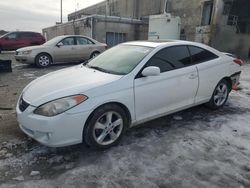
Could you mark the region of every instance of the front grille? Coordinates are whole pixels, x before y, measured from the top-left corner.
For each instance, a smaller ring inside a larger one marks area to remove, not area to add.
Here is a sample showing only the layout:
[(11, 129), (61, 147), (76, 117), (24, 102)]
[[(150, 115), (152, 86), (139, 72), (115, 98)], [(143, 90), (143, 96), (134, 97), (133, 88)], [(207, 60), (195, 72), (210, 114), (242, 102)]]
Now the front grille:
[(29, 105), (30, 104), (26, 102), (23, 98), (24, 97), (21, 97), (19, 103), (19, 108), (22, 112), (26, 110), (26, 109)]

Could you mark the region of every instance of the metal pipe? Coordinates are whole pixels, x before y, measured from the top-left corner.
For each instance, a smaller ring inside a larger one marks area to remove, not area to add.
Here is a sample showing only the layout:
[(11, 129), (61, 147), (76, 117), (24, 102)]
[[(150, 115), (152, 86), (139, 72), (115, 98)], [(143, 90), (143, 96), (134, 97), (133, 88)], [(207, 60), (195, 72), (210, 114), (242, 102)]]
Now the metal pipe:
[(165, 1), (164, 10), (164, 14), (168, 13), (168, 0)]
[(93, 31), (94, 24), (94, 20), (92, 16), (91, 18), (91, 38), (94, 38), (94, 29)]
[(63, 23), (62, 20), (62, 0), (61, 1), (61, 25)]

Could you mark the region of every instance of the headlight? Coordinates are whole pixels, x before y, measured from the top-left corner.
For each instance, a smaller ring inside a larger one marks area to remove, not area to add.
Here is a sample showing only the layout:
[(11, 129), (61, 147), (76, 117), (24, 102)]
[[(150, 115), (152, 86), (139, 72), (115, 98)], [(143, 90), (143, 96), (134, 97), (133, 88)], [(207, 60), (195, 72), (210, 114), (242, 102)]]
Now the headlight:
[(46, 103), (38, 107), (34, 112), (36, 114), (49, 117), (55, 116), (64, 112), (74, 107), (88, 99), (88, 97), (84, 95), (74, 95), (76, 96), (71, 96), (63, 98), (57, 99), (53, 101)]
[(24, 51), (23, 50), (22, 55), (27, 55), (31, 53), (32, 51), (33, 50), (27, 50), (29, 51)]

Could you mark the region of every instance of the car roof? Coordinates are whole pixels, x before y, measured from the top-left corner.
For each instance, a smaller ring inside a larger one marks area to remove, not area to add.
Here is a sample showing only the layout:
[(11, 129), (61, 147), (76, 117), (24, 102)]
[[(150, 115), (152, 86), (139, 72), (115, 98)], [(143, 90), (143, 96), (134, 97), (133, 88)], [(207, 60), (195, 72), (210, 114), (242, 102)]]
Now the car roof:
[(84, 35), (61, 35), (58, 37), (81, 37), (90, 38)]
[(39, 32), (29, 31), (12, 31), (7, 33), (32, 33), (41, 34)]
[(123, 43), (122, 45), (129, 45), (142, 46), (154, 48), (161, 47), (168, 47), (180, 45), (189, 45), (198, 47), (203, 48), (212, 52), (218, 55), (221, 55), (221, 52), (211, 47), (201, 43), (189, 41), (179, 40), (148, 40), (146, 41), (135, 41)]
[(151, 47), (155, 48), (159, 46), (163, 46), (164, 44), (164, 46), (168, 45), (172, 46), (173, 45), (194, 45), (196, 46), (197, 44), (200, 45), (200, 43), (193, 42), (189, 41), (177, 40), (149, 40), (145, 41), (135, 41), (123, 43), (123, 44), (127, 45), (131, 45), (142, 46)]
[(161, 45), (167, 44), (173, 41), (171, 40), (166, 40), (162, 41), (135, 41), (123, 43), (125, 45), (129, 45), (142, 46), (155, 48)]
[(94, 39), (84, 35), (59, 35), (61, 36), (56, 36), (61, 38), (74, 37), (83, 37), (88, 39), (97, 44), (100, 43), (100, 42)]

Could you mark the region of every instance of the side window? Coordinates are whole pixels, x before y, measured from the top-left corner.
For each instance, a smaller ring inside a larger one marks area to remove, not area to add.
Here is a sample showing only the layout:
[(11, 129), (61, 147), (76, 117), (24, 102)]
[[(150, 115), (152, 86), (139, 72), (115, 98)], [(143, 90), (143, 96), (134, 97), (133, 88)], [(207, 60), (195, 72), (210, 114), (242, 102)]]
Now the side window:
[(73, 37), (70, 37), (66, 38), (61, 41), (63, 44), (64, 45), (74, 45), (74, 38)]
[(218, 58), (218, 56), (209, 51), (202, 48), (197, 47), (193, 46), (188, 46), (191, 56), (193, 65), (194, 64), (196, 64), (207, 61)]
[(174, 69), (175, 69), (174, 65), (171, 63), (167, 61), (156, 56), (155, 56), (151, 58), (148, 62), (146, 66), (146, 67), (153, 66), (159, 67), (161, 71), (161, 73), (164, 72), (170, 71)]
[(12, 39), (17, 39), (17, 33), (12, 33), (6, 36), (5, 37), (5, 38)]
[(24, 32), (19, 34), (20, 36), (20, 38), (31, 38), (31, 37), (30, 33)]
[(87, 39), (82, 37), (76, 37), (76, 44), (79, 45), (87, 45), (88, 43)]
[(88, 44), (96, 44), (94, 42), (88, 39), (87, 38)]
[(185, 46), (176, 46), (174, 47), (169, 47), (162, 50), (155, 54), (149, 61), (146, 66), (156, 66), (160, 68), (161, 72), (171, 71), (171, 70), (185, 67), (191, 65), (191, 59), (188, 50), (189, 49)]
[(34, 33), (28, 32), (30, 33), (26, 33), (26, 37), (29, 38), (37, 37), (36, 36), (36, 34)]
[(76, 44), (79, 45), (84, 45), (93, 44), (93, 42), (86, 38), (80, 37), (76, 37)]

